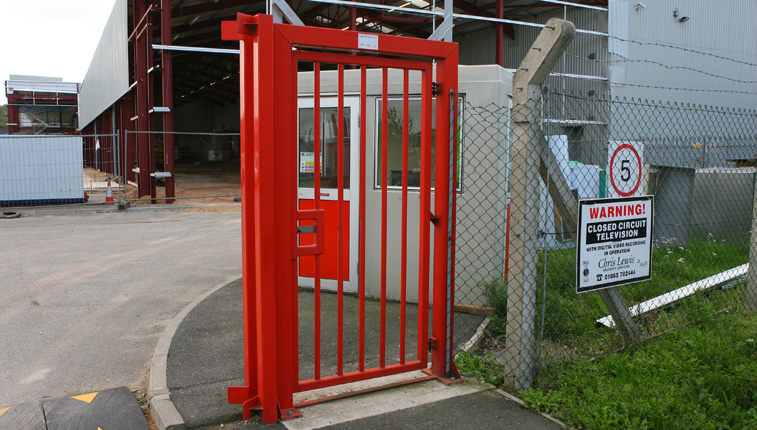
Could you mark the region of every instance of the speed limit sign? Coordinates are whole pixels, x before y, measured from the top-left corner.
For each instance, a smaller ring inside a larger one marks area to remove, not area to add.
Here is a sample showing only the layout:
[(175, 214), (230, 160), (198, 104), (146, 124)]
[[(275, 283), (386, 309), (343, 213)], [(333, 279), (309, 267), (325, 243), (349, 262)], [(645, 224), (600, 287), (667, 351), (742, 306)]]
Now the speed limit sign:
[(610, 141), (608, 148), (608, 172), (609, 180), (607, 197), (627, 197), (631, 196), (642, 195), (643, 191), (641, 186), (642, 178), (643, 154), (643, 144), (640, 142), (616, 141)]

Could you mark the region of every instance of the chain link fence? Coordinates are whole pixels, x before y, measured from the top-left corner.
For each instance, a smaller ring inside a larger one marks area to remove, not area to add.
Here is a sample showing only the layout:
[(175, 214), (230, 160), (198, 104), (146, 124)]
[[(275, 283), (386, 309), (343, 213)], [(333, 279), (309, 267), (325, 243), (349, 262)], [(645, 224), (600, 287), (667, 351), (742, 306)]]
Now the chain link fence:
[[(174, 142), (173, 151), (174, 175), (164, 175), (166, 156), (163, 146), (167, 133), (126, 131), (121, 139), (121, 134), (55, 135), (10, 135), (0, 137), (0, 206), (8, 211), (13, 208), (46, 207), (53, 205), (101, 205), (112, 202), (127, 202), (131, 204), (165, 203), (166, 178), (173, 178), (175, 198), (171, 199), (179, 203), (232, 203), (241, 197), (240, 172), (239, 133), (171, 132)], [(140, 169), (138, 143), (142, 136), (151, 159), (140, 164), (148, 166)], [(149, 186), (139, 191), (138, 176), (143, 170), (149, 177)], [(151, 162), (155, 168), (148, 168)]]
[[(241, 197), (240, 172), (240, 148), (239, 133), (218, 132), (162, 132), (126, 131), (126, 155), (123, 161), (123, 171), (127, 174), (128, 185), (125, 199), (131, 204), (165, 203), (166, 199), (166, 184), (172, 180), (174, 196), (170, 199), (180, 203), (230, 203)], [(171, 154), (166, 154), (165, 143), (170, 135), (173, 140), (172, 159), (174, 170), (172, 175), (166, 174), (167, 159)], [(143, 168), (144, 163), (139, 161), (141, 146), (155, 149), (144, 151), (154, 164), (154, 169)], [(144, 170), (150, 177), (147, 182), (149, 186), (139, 189), (139, 176)]]
[[(744, 307), (757, 159), (757, 112), (639, 100), (614, 99), (544, 91), (541, 99), (529, 102), (537, 126), (517, 127), (506, 108), (465, 104), (462, 117), (464, 187), (457, 200), (456, 275), (456, 315), (475, 313), (488, 315), (483, 324), (465, 331), (479, 331), (470, 343), (458, 345), (458, 361), (472, 361), (502, 375), (506, 385), (513, 380), (512, 372), (526, 374), (525, 385), (545, 366), (623, 349), (636, 338), (617, 328), (606, 304), (608, 300), (627, 308), (640, 338), (649, 338)], [(576, 222), (561, 205), (558, 180), (548, 175), (562, 175), (576, 203), (578, 199), (595, 199), (630, 194), (617, 183), (621, 177), (639, 178), (632, 195), (654, 195), (651, 279), (614, 288), (621, 294), (576, 293)], [(608, 172), (614, 150), (624, 143), (638, 150), (641, 170)], [(516, 264), (532, 288), (512, 287), (513, 269)], [(527, 183), (518, 183), (529, 168), (541, 168), (541, 179)], [(511, 204), (517, 189), (521, 200), (534, 202), (531, 212)], [(513, 143), (524, 136), (530, 142), (525, 153), (518, 153)], [(536, 144), (541, 133), (544, 137), (543, 151)], [(535, 244), (536, 252), (528, 253), (527, 244)], [(468, 321), (456, 317), (455, 328)], [(516, 238), (516, 223), (523, 223)], [(553, 186), (544, 186), (544, 178)]]

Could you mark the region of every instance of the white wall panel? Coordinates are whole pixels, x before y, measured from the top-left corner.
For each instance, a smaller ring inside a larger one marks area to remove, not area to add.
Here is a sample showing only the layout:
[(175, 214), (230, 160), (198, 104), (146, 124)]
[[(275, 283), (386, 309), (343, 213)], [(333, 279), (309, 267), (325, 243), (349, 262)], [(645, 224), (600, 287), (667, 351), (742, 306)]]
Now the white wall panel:
[[(757, 103), (757, 33), (754, 29), (754, 18), (757, 14), (757, 0), (732, 0), (724, 3), (705, 0), (675, 1), (671, 0), (639, 1), (614, 0), (610, 2), (610, 39), (628, 39), (634, 42), (625, 43), (628, 55), (624, 58), (617, 56), (612, 58), (609, 66), (624, 69), (622, 73), (613, 73), (613, 95), (630, 98), (742, 108), (754, 108)], [(627, 13), (627, 23), (620, 18)], [(673, 16), (676, 9), (678, 17)]]
[(84, 201), (83, 178), (83, 145), (81, 136), (25, 136), (18, 135), (0, 137), (0, 204), (76, 203)]
[(128, 65), (127, 0), (117, 0), (105, 28), (86, 75), (81, 87), (79, 98), (79, 118), (80, 130), (86, 126), (128, 91), (129, 85)]

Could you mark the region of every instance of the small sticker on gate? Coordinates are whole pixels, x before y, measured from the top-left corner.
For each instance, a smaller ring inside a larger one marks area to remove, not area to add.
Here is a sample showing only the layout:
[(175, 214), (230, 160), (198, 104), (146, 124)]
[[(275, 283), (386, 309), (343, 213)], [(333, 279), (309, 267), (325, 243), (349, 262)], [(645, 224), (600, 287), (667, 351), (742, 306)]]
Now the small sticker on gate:
[(358, 36), (358, 48), (360, 49), (375, 50), (379, 50), (378, 43), (378, 35), (372, 34), (364, 34), (360, 33)]

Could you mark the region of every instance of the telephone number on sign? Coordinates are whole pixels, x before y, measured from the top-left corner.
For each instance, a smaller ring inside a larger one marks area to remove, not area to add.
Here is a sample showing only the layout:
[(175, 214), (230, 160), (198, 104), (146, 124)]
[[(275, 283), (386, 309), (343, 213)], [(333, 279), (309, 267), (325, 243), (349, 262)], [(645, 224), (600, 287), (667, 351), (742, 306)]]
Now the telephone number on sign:
[(607, 280), (616, 279), (621, 277), (625, 277), (632, 276), (636, 274), (636, 270), (630, 270), (628, 271), (623, 271), (604, 275), (604, 279)]

